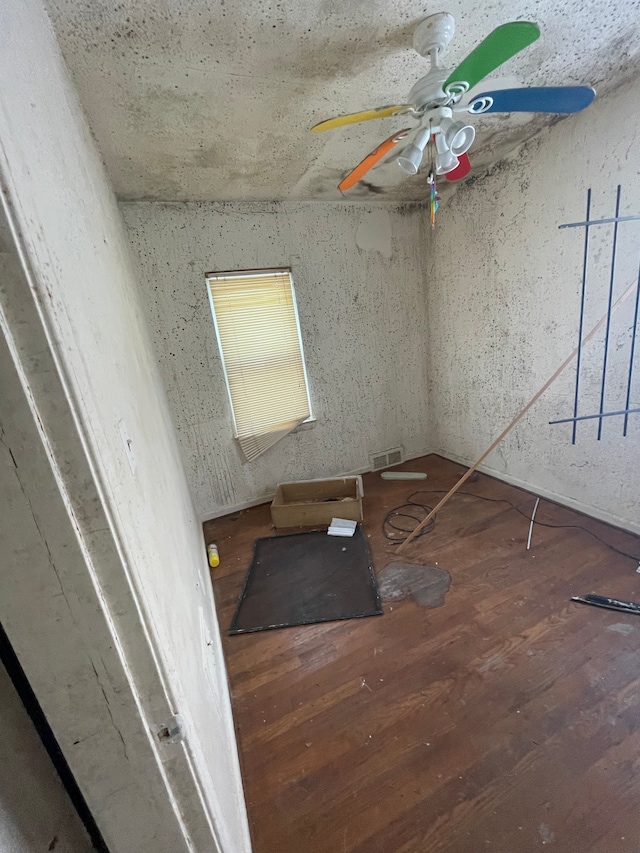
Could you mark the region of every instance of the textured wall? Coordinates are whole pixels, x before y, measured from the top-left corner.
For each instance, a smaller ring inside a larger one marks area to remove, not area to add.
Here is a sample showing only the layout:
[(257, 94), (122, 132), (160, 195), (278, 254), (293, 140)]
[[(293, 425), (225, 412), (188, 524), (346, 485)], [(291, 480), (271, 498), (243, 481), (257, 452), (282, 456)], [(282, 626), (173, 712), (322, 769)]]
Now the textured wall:
[[(513, 158), (474, 185), (464, 187), (441, 209), (432, 250), (429, 295), (430, 334), (429, 341), (430, 397), (437, 424), (437, 448), (444, 454), (468, 463), (476, 458), (576, 346), (584, 234), (582, 229), (558, 230), (558, 224), (584, 220), (587, 187), (593, 187), (592, 218), (613, 216), (617, 183), (623, 186), (621, 214), (640, 214), (640, 179), (637, 154), (640, 138), (637, 108), (640, 86), (637, 81), (540, 135)], [(597, 421), (580, 425), (576, 446), (571, 446), (570, 425), (548, 426), (550, 419), (572, 416), (575, 366), (559, 380), (488, 459), (488, 469), (626, 527), (640, 530), (640, 499), (637, 473), (640, 456), (640, 415), (630, 415), (628, 438), (623, 439), (620, 418), (605, 420), (601, 442), (597, 440)], [(633, 299), (629, 299), (614, 316), (611, 330), (610, 369), (605, 410), (622, 408), (628, 365)], [(610, 269), (612, 226), (593, 229), (585, 329), (589, 329), (605, 311)], [(637, 277), (640, 240), (640, 222), (620, 225), (616, 294)], [(598, 411), (603, 345), (603, 332), (585, 350), (581, 415)], [(636, 370), (632, 404), (640, 405), (640, 368)]]
[[(146, 307), (193, 494), (202, 518), (271, 495), (279, 481), (327, 476), (368, 469), (368, 453), (401, 444), (408, 455), (420, 455), (429, 443), (428, 414), (425, 396), (427, 325), (423, 261), (424, 217), (415, 210), (339, 204), (266, 204), (262, 205), (133, 203), (121, 205), (138, 262)], [(290, 266), (293, 270), (316, 427), (287, 437), (253, 463), (245, 462), (232, 436), (231, 415), (206, 290), (206, 271)]]
[[(106, 611), (113, 634), (111, 645), (104, 644), (104, 657), (110, 662), (115, 644), (126, 662), (127, 692), (135, 688), (142, 744), (124, 758), (137, 769), (144, 745), (156, 762), (149, 770), (149, 788), (164, 810), (155, 827), (135, 785), (117, 787), (91, 807), (113, 822), (105, 834), (114, 850), (214, 850), (216, 833), (222, 850), (240, 853), (250, 847), (228, 690), (201, 529), (191, 499), (166, 398), (145, 320), (122, 218), (40, 0), (17, 0), (0, 6), (0, 176), (30, 274), (28, 284), (2, 281), (0, 314), (6, 334), (16, 340), (15, 358), (37, 396), (41, 426), (54, 434), (47, 445), (83, 547), (89, 576), (101, 598), (100, 620)], [(169, 711), (183, 713), (188, 731), (185, 742), (175, 748), (161, 747), (155, 734)], [(92, 790), (110, 780), (110, 756), (95, 748), (91, 770), (82, 765)], [(118, 699), (118, 687), (102, 669), (104, 698), (110, 695), (116, 717), (126, 716)], [(61, 452), (54, 431), (70, 408), (75, 423)], [(142, 846), (133, 826), (113, 818), (129, 809), (149, 832)], [(136, 463), (129, 465), (121, 428), (124, 423)], [(14, 568), (27, 551), (16, 546), (10, 554)], [(57, 683), (52, 692), (69, 700), (67, 684)], [(80, 484), (73, 479), (81, 469), (86, 477)], [(28, 625), (27, 610), (18, 614)], [(65, 395), (59, 393), (60, 376)]]
[(57, 853), (89, 853), (93, 848), (60, 780), (1, 662), (0, 665), (0, 799), (0, 849), (5, 853), (40, 853), (55, 849)]

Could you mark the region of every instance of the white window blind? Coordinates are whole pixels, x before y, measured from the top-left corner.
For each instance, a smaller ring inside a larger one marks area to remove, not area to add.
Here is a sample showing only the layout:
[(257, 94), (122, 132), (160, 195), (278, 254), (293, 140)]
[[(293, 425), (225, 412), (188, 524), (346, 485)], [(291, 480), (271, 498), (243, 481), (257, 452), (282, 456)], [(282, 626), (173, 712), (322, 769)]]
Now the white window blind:
[(235, 435), (247, 460), (254, 459), (310, 417), (311, 413), (300, 333), (292, 279), (288, 270), (211, 274), (207, 278), (213, 315), (235, 422)]

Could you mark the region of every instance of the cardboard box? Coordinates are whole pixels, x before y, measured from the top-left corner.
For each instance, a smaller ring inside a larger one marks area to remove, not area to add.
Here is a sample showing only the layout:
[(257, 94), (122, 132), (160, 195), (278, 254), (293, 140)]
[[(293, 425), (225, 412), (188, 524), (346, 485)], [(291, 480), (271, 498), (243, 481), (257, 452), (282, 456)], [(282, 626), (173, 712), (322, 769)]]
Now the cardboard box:
[(362, 491), (361, 478), (357, 476), (340, 478), (278, 484), (276, 495), (271, 504), (271, 515), (274, 527), (323, 526), (329, 526), (333, 517), (337, 517), (362, 522)]

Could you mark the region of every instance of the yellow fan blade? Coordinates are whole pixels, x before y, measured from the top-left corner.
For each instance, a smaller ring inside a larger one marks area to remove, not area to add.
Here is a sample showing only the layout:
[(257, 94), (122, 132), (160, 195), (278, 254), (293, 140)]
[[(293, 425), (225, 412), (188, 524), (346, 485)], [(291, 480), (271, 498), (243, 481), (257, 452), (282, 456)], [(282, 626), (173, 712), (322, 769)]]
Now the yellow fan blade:
[(332, 129), (351, 124), (370, 120), (388, 117), (401, 113), (405, 113), (414, 109), (412, 105), (403, 104), (405, 105), (392, 105), (384, 106), (356, 113), (339, 116), (320, 122), (311, 128), (311, 132), (318, 132)]

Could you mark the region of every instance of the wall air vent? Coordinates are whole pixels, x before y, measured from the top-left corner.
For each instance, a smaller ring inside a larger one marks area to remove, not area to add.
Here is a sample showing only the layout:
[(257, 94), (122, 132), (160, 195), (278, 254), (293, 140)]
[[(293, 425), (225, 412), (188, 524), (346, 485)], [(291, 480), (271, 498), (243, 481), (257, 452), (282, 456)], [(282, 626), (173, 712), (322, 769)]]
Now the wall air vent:
[(370, 454), (370, 463), (372, 471), (378, 471), (402, 462), (402, 448), (397, 447), (386, 450)]

